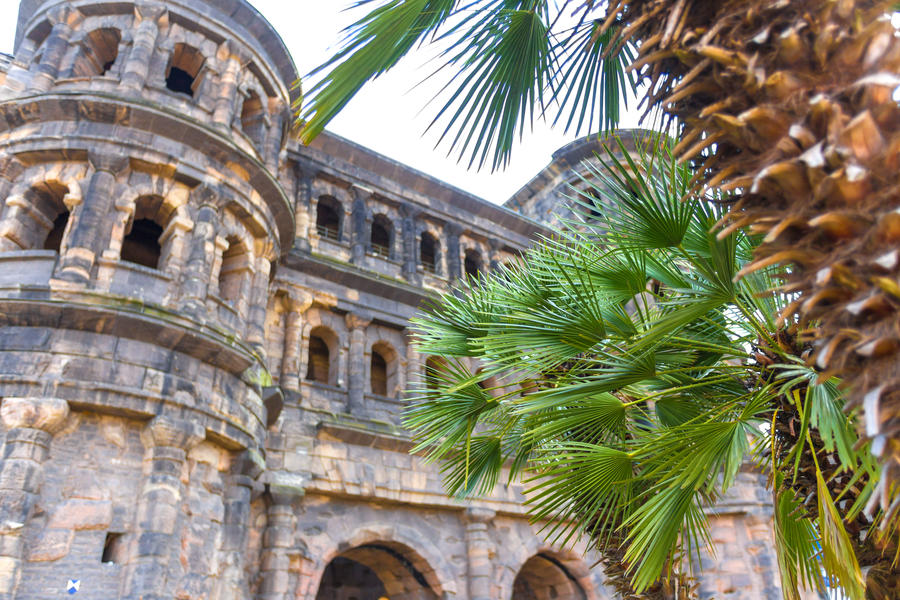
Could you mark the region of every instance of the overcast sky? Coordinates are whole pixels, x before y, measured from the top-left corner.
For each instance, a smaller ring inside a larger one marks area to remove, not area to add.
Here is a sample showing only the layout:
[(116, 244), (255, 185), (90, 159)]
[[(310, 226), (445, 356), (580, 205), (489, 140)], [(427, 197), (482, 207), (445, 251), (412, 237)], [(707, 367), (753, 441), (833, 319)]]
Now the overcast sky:
[[(534, 131), (526, 134), (522, 142), (514, 151), (510, 167), (498, 173), (468, 171), (446, 155), (446, 148), (433, 149), (437, 137), (432, 133), (422, 136), (438, 106), (424, 106), (436, 90), (433, 86), (414, 86), (429, 74), (434, 67), (425, 64), (426, 56), (414, 55), (396, 67), (393, 71), (369, 84), (329, 126), (331, 131), (495, 203), (502, 203), (548, 164), (554, 151), (575, 137), (537, 123)], [(349, 0), (253, 0), (252, 4), (277, 28), (293, 57), (300, 74), (305, 74), (325, 60), (338, 42), (341, 29), (358, 13), (348, 14), (340, 10), (349, 4)], [(0, 51), (12, 53), (18, 0), (0, 0)], [(621, 125), (635, 127), (636, 119), (629, 114)]]

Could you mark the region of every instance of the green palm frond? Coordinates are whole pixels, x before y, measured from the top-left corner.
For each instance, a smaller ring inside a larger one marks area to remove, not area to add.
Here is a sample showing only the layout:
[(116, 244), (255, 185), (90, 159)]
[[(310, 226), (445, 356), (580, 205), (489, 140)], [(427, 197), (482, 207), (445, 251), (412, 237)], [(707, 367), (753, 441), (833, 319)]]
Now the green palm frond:
[(559, 3), (539, 0), (357, 0), (352, 9), (372, 8), (368, 13), (343, 32), (343, 43), (335, 55), (309, 75), (320, 78), (308, 89), (298, 115), (303, 143), (312, 141), (366, 83), (391, 69), (415, 46), (426, 43), (437, 45), (442, 66), (428, 77), (440, 77), (444, 69), (451, 75), (432, 101), (441, 105), (429, 128), (441, 128), (439, 140), (471, 166), (501, 168), (508, 163), (514, 144), (553, 103), (557, 106), (555, 122), (565, 120), (567, 130), (588, 133), (597, 125), (610, 129), (617, 125), (626, 92), (635, 90), (636, 81), (625, 69), (635, 59), (634, 47), (619, 44), (616, 29), (601, 29), (601, 8), (586, 5), (574, 22), (568, 2)]

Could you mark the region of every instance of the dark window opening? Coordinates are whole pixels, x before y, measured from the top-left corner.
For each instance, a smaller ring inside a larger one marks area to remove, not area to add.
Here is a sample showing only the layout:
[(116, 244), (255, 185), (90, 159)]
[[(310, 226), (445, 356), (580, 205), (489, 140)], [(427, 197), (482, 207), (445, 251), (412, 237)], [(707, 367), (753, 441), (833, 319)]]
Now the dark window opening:
[(113, 28), (102, 28), (93, 31), (85, 36), (70, 68), (65, 76), (84, 77), (89, 77), (97, 75), (105, 75), (114, 65), (118, 55), (118, 48), (121, 41), (121, 36), (118, 30)]
[(178, 43), (173, 50), (172, 56), (166, 74), (166, 85), (169, 90), (193, 97), (198, 85), (198, 81), (205, 59), (199, 51), (182, 43)]
[(480, 256), (476, 251), (468, 250), (465, 255), (464, 268), (466, 275), (473, 278), (478, 277), (482, 269), (482, 262)]
[(309, 338), (308, 367), (306, 378), (308, 380), (326, 384), (329, 384), (330, 356), (329, 348), (322, 338), (314, 335)]
[(336, 200), (328, 197), (324, 197), (319, 199), (317, 207), (317, 213), (316, 220), (317, 232), (320, 237), (336, 241), (340, 239), (340, 218), (339, 205)]
[(240, 298), (244, 276), (248, 269), (248, 259), (245, 247), (235, 236), (229, 236), (227, 240), (229, 244), (222, 256), (222, 262), (219, 275), (219, 297), (234, 304)]
[(125, 557), (125, 546), (123, 542), (123, 534), (116, 532), (107, 532), (105, 539), (101, 560), (102, 563), (111, 564), (123, 564)]
[(373, 350), (371, 356), (371, 371), (370, 375), (371, 389), (372, 393), (378, 395), (387, 396), (387, 381), (388, 377), (387, 368), (387, 362), (381, 354)]
[(69, 212), (66, 211), (59, 214), (53, 222), (53, 226), (48, 234), (43, 247), (46, 250), (53, 250), (57, 252), (60, 252), (63, 235), (69, 219)]
[(390, 224), (385, 222), (388, 220), (380, 216), (373, 221), (371, 232), (371, 247), (374, 254), (387, 258), (391, 257), (390, 256), (391, 236), (390, 231)]
[(193, 97), (194, 92), (192, 87), (194, 83), (194, 78), (182, 69), (174, 66), (170, 68), (169, 74), (166, 79), (166, 85), (169, 90), (179, 93), (187, 94), (189, 96)]
[(161, 248), (159, 240), (163, 232), (162, 227), (150, 219), (137, 219), (133, 223), (130, 231), (123, 241), (121, 252), (121, 260), (130, 262), (154, 269), (158, 268), (161, 254)]
[(423, 233), (420, 242), (420, 260), (424, 270), (430, 273), (436, 273), (437, 253), (437, 243), (433, 236), (427, 233)]
[(265, 139), (265, 111), (262, 102), (257, 94), (253, 93), (243, 101), (241, 113), (241, 127), (243, 131), (257, 147), (260, 147)]

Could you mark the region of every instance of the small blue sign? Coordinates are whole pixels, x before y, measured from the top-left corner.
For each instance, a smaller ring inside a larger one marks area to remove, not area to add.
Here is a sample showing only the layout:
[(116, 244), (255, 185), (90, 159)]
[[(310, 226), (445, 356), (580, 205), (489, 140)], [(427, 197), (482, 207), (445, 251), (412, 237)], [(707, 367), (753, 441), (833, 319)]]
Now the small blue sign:
[(75, 579), (71, 579), (67, 581), (67, 585), (66, 590), (68, 594), (73, 595), (77, 593), (79, 589), (80, 585), (80, 580)]

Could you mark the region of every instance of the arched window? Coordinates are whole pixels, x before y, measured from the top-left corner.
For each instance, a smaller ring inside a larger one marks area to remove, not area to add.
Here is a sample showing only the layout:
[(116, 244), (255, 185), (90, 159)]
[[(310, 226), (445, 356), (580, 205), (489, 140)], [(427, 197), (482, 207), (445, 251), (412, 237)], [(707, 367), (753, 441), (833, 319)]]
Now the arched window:
[(172, 91), (185, 94), (192, 97), (199, 85), (199, 77), (206, 58), (196, 49), (183, 43), (177, 43), (174, 49), (166, 73), (166, 87)]
[(265, 120), (266, 112), (262, 101), (256, 92), (251, 91), (243, 103), (241, 113), (241, 129), (253, 143), (258, 148), (260, 149), (265, 139)]
[(371, 393), (382, 396), (387, 396), (387, 362), (381, 354), (373, 349), (371, 356), (371, 371), (370, 375)]
[(16, 240), (23, 249), (31, 249), (40, 248), (59, 251), (63, 235), (70, 214), (63, 200), (69, 189), (59, 181), (47, 181), (32, 186), (25, 194), (26, 202), (43, 218), (38, 221), (29, 219), (31, 226), (20, 229), (22, 239)]
[(71, 67), (70, 76), (75, 77), (89, 77), (106, 74), (112, 67), (116, 60), (121, 37), (119, 30), (112, 28), (102, 28), (92, 31), (86, 35), (77, 51)]
[(472, 278), (478, 277), (482, 270), (482, 262), (480, 254), (476, 250), (470, 249), (465, 251), (464, 270), (466, 275)]
[(382, 396), (392, 397), (396, 396), (399, 387), (397, 379), (398, 355), (392, 346), (386, 342), (380, 341), (372, 345), (370, 368), (370, 377), (371, 393)]
[(588, 595), (582, 586), (582, 582), (588, 582), (588, 571), (583, 565), (554, 554), (542, 552), (532, 557), (523, 564), (514, 581), (513, 588), (512, 600), (532, 600), (536, 598), (553, 598), (559, 600), (586, 600)]
[(427, 232), (423, 232), (421, 236), (420, 245), (420, 261), (424, 270), (429, 273), (435, 273), (437, 269), (438, 250), (439, 246), (437, 241), (433, 235)]
[(161, 254), (161, 246), (159, 240), (163, 232), (162, 227), (152, 220), (145, 218), (133, 220), (130, 230), (124, 238), (121, 251), (121, 260), (134, 263), (155, 269), (159, 268), (159, 261)]
[(407, 546), (393, 541), (376, 539), (360, 545), (346, 549), (328, 563), (320, 579), (316, 600), (369, 600), (396, 599), (435, 600), (448, 597), (448, 593), (442, 589), (433, 569), (420, 555)]
[(240, 299), (245, 281), (249, 278), (250, 268), (250, 258), (246, 246), (235, 236), (229, 236), (227, 240), (229, 245), (223, 253), (221, 266), (219, 274), (219, 296), (233, 305)]
[(166, 209), (161, 196), (142, 196), (135, 202), (135, 211), (131, 222), (126, 230), (122, 243), (120, 259), (154, 269), (159, 269), (162, 256), (167, 253), (163, 249), (161, 239), (170, 215), (166, 213)]
[(392, 232), (393, 227), (389, 219), (384, 215), (377, 215), (372, 222), (370, 239), (372, 252), (377, 255), (390, 259), (391, 250)]
[(321, 196), (317, 203), (316, 223), (318, 235), (324, 238), (337, 241), (340, 239), (342, 207), (336, 199), (330, 196)]
[(324, 339), (318, 335), (310, 335), (308, 349), (308, 366), (306, 378), (307, 380), (325, 384), (329, 384), (330, 364), (330, 350)]

